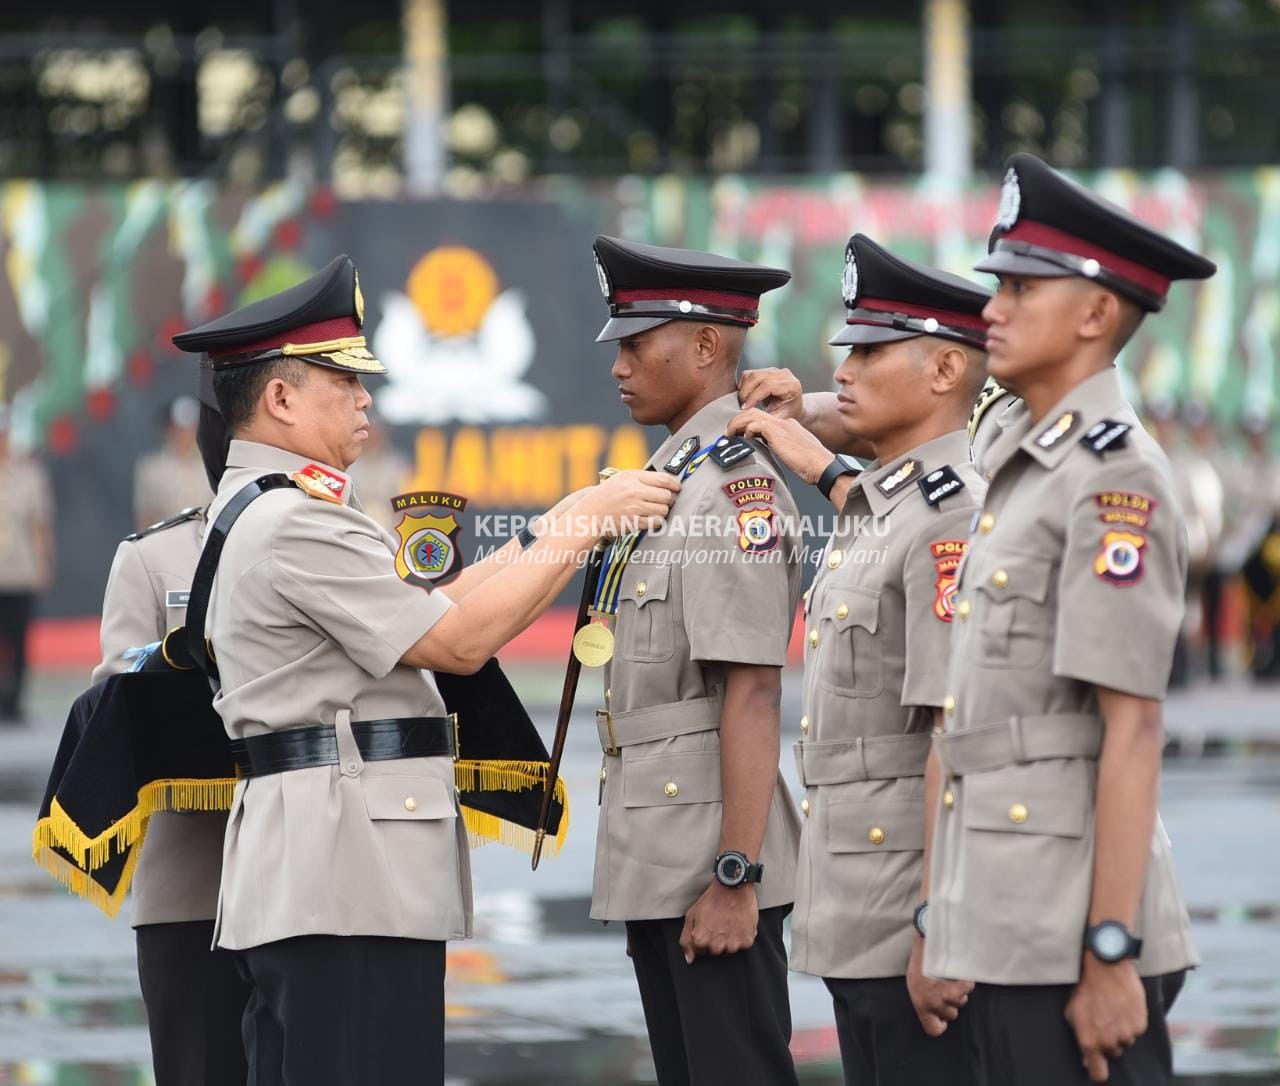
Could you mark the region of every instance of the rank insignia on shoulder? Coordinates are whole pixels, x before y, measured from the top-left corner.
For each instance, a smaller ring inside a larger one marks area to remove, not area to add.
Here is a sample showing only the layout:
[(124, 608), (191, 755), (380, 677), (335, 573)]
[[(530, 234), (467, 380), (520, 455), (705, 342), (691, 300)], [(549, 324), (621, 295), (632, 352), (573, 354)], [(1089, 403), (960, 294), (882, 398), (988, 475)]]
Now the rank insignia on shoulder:
[(907, 482), (914, 477), (921, 467), (920, 461), (913, 458), (905, 461), (895, 471), (876, 482), (877, 489), (886, 497), (892, 496)]
[(204, 511), (203, 507), (189, 507), (172, 516), (148, 526), (141, 530), (130, 534), (125, 537), (125, 541), (136, 541), (156, 533), (186, 522), (203, 518)]
[(686, 465), (689, 459), (700, 447), (700, 438), (695, 435), (684, 441), (663, 467), (662, 470), (674, 475), (679, 475)]
[(952, 467), (948, 465), (938, 469), (917, 481), (927, 505), (936, 506), (947, 497), (964, 488), (965, 484)]
[(342, 504), (347, 482), (345, 478), (312, 462), (300, 470), (291, 474), (290, 478), (309, 496), (337, 504)]
[(1080, 443), (1101, 457), (1104, 453), (1112, 449), (1121, 450), (1127, 446), (1127, 434), (1132, 428), (1129, 424), (1107, 419), (1104, 419), (1088, 429), (1080, 439)]
[(1067, 411), (1062, 414), (1048, 427), (1041, 432), (1035, 439), (1035, 443), (1039, 448), (1047, 450), (1055, 447), (1064, 438), (1074, 431), (1079, 422), (1076, 412), (1072, 411)]
[(709, 454), (710, 458), (716, 461), (723, 469), (727, 469), (751, 456), (754, 451), (750, 443), (740, 436), (731, 438), (721, 438)]

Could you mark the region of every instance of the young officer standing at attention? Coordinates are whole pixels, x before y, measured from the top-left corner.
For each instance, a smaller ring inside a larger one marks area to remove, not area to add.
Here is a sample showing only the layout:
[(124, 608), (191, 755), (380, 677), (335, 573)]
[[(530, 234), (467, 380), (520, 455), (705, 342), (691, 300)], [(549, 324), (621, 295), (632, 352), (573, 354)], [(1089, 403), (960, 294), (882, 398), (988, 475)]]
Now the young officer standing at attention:
[[(966, 424), (986, 377), (983, 308), (991, 294), (961, 278), (899, 258), (859, 233), (848, 244), (842, 285), (848, 326), (830, 342), (850, 349), (835, 375), (844, 430), (871, 445), (875, 459), (858, 477), (798, 422), (749, 409), (732, 421), (728, 431), (761, 438), (794, 473), (817, 486), (841, 512), (806, 601), (804, 703), (796, 754), (806, 819), (802, 838), (791, 958), (793, 968), (823, 977), (833, 997), (846, 1084), (853, 1086), (924, 1086), (963, 1083), (964, 1037), (955, 1027), (925, 1034), (905, 983), (909, 960), (921, 950), (912, 915), (919, 897), (925, 832), (924, 773), (935, 720), (941, 716), (954, 611), (955, 574), (986, 487), (970, 463)], [(970, 984), (916, 980), (942, 1022), (956, 1018)]]
[(792, 902), (799, 820), (779, 772), (781, 673), (799, 593), (798, 515), (773, 458), (739, 438), (724, 438), (725, 426), (738, 409), (737, 368), (747, 330), (756, 321), (760, 294), (787, 283), (789, 273), (701, 253), (596, 238), (597, 267), (611, 316), (597, 339), (619, 343), (612, 373), (635, 422), (664, 426), (671, 435), (649, 461), (656, 473), (685, 479), (664, 533), (621, 542), (608, 552), (590, 631), (603, 648), (591, 662), (607, 664), (605, 708), (597, 718), (604, 755), (592, 917), (625, 921), (660, 1086), (783, 1086), (797, 1081), (789, 1052), (790, 1024), (783, 922)]
[(995, 1086), (1099, 1082), (1148, 1085), (1173, 1081), (1166, 1010), (1196, 958), (1170, 852), (1156, 809), (1163, 735), (1161, 709), (1183, 607), (1186, 541), (1166, 459), (1121, 395), (1114, 359), (1146, 314), (1161, 309), (1172, 280), (1208, 277), (1214, 266), (1024, 153), (1009, 162), (989, 257), (977, 269), (999, 275), (1000, 287), (986, 310), (991, 376), (1022, 398), (1023, 408), (985, 454), (991, 483), (959, 579), (944, 734), (936, 738), (928, 779), (937, 821), (928, 881), (924, 973), (978, 982), (966, 1008), (975, 1081)]

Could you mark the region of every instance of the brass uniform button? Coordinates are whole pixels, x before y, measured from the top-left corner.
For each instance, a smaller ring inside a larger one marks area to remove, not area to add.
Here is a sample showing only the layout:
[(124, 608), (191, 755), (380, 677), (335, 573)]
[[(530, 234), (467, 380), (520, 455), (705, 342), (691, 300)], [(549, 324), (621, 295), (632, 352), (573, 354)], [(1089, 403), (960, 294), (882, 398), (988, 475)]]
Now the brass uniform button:
[(808, 643), (810, 648), (817, 648), (819, 641), (819, 635), (817, 630), (812, 630), (808, 635)]
[(971, 603), (967, 600), (962, 600), (957, 603), (956, 608), (956, 615), (962, 620), (967, 619), (971, 611)]
[(606, 688), (604, 695), (605, 699), (607, 703), (611, 701), (611, 688)]
[(810, 807), (809, 800), (806, 798), (802, 800), (802, 801), (800, 806), (803, 814), (807, 817), (809, 813)]
[(949, 809), (954, 808), (955, 798), (953, 791), (949, 788), (944, 791), (942, 798), (943, 803), (946, 808)]
[(414, 812), (417, 807), (416, 801), (414, 797), (411, 796), (404, 799), (404, 808), (410, 812)]
[(828, 562), (829, 568), (833, 570), (839, 567), (842, 561), (843, 553), (839, 551), (834, 551), (829, 555)]
[(849, 613), (849, 609), (847, 605), (842, 603), (836, 608), (835, 617), (840, 620), (846, 619)]
[(636, 596), (641, 597), (645, 596), (647, 589), (647, 583), (644, 581), (639, 581), (636, 585)]
[(989, 534), (995, 526), (995, 517), (990, 513), (983, 513), (980, 517), (978, 523), (978, 529), (983, 534)]
[(807, 735), (809, 730), (809, 721), (807, 716), (802, 716), (800, 722), (800, 729), (802, 733)]
[(868, 838), (873, 845), (879, 846), (884, 842), (885, 838), (884, 831), (879, 827), (874, 827), (869, 831)]
[(679, 789), (675, 782), (668, 782), (664, 787), (664, 792), (667, 797), (672, 798), (678, 795)]
[(1014, 803), (1009, 809), (1008, 816), (1011, 822), (1015, 824), (1021, 824), (1026, 822), (1029, 817), (1029, 811), (1026, 805), (1019, 803)]
[(1009, 582), (1009, 575), (1004, 569), (997, 569), (992, 576), (992, 582), (995, 587), (999, 588), (1003, 588), (1007, 586)]
[(603, 784), (607, 779), (607, 769), (602, 768), (599, 775), (599, 779)]
[(947, 694), (943, 700), (942, 707), (945, 713), (950, 714), (954, 714), (956, 707), (956, 701), (954, 696)]

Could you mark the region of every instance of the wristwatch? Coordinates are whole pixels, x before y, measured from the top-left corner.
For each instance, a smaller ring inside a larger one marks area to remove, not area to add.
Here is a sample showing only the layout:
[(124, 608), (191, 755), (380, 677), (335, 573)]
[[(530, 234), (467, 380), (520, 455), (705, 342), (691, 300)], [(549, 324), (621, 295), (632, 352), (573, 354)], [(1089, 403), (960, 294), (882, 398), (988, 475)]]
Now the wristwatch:
[(1105, 920), (1086, 929), (1084, 945), (1101, 962), (1109, 964), (1117, 963), (1127, 958), (1138, 958), (1141, 953), (1143, 940), (1133, 935), (1120, 921)]
[(736, 888), (748, 883), (760, 883), (763, 875), (763, 864), (750, 864), (747, 855), (737, 851), (726, 851), (716, 857), (713, 870), (716, 878), (722, 885), (731, 888)]
[(913, 915), (913, 925), (921, 938), (925, 938), (927, 934), (928, 913), (929, 905), (927, 901), (917, 906)]
[(830, 494), (836, 480), (844, 475), (857, 474), (859, 469), (852, 466), (841, 455), (837, 454), (816, 481), (816, 486), (824, 498), (830, 498)]

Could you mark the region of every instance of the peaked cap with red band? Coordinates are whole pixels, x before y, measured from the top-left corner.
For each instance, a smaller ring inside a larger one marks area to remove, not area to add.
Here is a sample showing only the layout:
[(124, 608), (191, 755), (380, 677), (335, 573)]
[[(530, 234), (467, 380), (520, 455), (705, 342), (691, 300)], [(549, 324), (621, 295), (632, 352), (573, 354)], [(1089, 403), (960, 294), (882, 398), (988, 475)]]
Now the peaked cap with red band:
[(601, 289), (611, 314), (596, 342), (618, 340), (647, 330), (671, 320), (682, 319), (751, 326), (757, 322), (760, 295), (786, 284), (792, 276), (787, 271), (748, 263), (711, 253), (630, 242), (602, 235), (596, 237), (593, 249)]
[(975, 268), (979, 271), (1033, 277), (1082, 277), (1092, 279), (1134, 302), (1148, 312), (1162, 309), (1173, 280), (1207, 278), (1215, 274), (1216, 264), (1176, 243), (1112, 203), (1074, 183), (1031, 154), (1019, 152), (1007, 161), (996, 227), (991, 236), (988, 257)]
[(254, 302), (172, 338), (175, 345), (183, 351), (203, 353), (212, 372), (290, 356), (322, 366), (361, 374), (386, 373), (385, 367), (369, 352), (361, 330), (364, 320), (364, 304), (356, 268), (348, 256), (340, 255), (314, 276), (279, 293)]
[(828, 342), (837, 347), (891, 342), (923, 335), (937, 336), (985, 349), (987, 325), (981, 315), (992, 293), (963, 278), (895, 255), (859, 232), (847, 243), (841, 285), (843, 299), (848, 311), (846, 327)]

